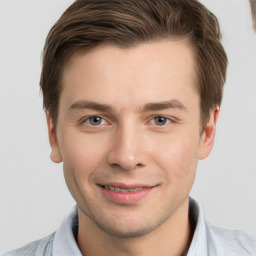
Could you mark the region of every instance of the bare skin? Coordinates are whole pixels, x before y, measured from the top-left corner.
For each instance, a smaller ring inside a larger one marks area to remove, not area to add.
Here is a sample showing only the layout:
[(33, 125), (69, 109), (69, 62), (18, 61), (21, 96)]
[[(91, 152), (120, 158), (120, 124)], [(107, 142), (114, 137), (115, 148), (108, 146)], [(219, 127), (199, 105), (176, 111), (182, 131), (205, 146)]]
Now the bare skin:
[(51, 158), (55, 163), (63, 162), (64, 173), (67, 185), (78, 205), (79, 227), (77, 242), (83, 254), (87, 256), (106, 256), (110, 255), (129, 256), (145, 255), (179, 256), (186, 252), (190, 244), (192, 231), (188, 219), (188, 197), (194, 181), (198, 159), (205, 159), (212, 149), (219, 110), (218, 106), (211, 111), (209, 120), (203, 132), (200, 134), (200, 101), (196, 86), (195, 64), (192, 48), (187, 40), (172, 41), (166, 40), (142, 44), (130, 49), (122, 49), (112, 46), (98, 48), (87, 53), (74, 56), (64, 72), (63, 79), (63, 89), (60, 98), (57, 127), (54, 127), (48, 112), (47, 117), (50, 142), (52, 149)]

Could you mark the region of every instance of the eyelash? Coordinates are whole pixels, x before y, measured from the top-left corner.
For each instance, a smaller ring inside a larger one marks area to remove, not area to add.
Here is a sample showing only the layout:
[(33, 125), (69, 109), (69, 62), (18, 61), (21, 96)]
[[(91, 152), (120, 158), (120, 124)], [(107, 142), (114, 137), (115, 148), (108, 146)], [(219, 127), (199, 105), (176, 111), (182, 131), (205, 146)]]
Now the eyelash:
[(166, 120), (164, 121), (166, 122), (162, 125), (156, 125), (155, 123), (156, 126), (163, 127), (169, 124), (169, 123), (173, 123), (173, 120), (165, 116), (164, 116), (158, 115), (160, 116), (155, 116), (152, 118), (151, 118), (149, 123), (151, 123), (154, 119), (154, 123), (156, 119), (159, 118)]
[[(80, 123), (80, 124), (84, 124), (88, 125), (92, 127), (100, 127), (100, 126), (109, 124), (109, 123), (104, 117), (95, 115), (96, 116), (90, 116), (82, 119)], [(154, 125), (158, 127), (164, 127), (168, 125), (170, 123), (174, 123), (174, 120), (168, 117), (159, 115), (154, 115), (156, 116), (152, 116), (149, 122), (147, 123), (152, 124), (152, 122), (152, 120), (155, 124), (153, 124)], [(91, 120), (94, 118), (99, 118), (101, 121), (101, 123), (99, 124), (95, 124), (95, 125), (90, 123), (90, 119)], [(165, 119), (163, 120), (165, 121), (163, 125), (156, 125), (156, 123), (155, 122), (157, 118)], [(105, 122), (103, 125), (102, 122), (102, 121), (106, 121)]]
[(99, 118), (102, 120), (100, 121), (105, 121), (106, 125), (108, 122), (105, 120), (106, 119), (100, 116), (94, 115), (96, 116), (90, 116), (82, 120), (81, 123), (82, 124), (86, 123), (88, 125), (94, 127), (98, 127), (102, 125), (103, 124), (98, 124), (94, 125), (90, 123), (89, 124), (90, 120), (92, 120), (94, 118)]

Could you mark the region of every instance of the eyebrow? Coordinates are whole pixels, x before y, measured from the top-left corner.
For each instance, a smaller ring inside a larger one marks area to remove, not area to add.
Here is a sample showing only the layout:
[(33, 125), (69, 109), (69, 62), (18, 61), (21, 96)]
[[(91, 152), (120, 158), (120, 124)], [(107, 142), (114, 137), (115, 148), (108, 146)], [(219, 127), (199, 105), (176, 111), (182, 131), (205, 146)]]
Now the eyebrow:
[(114, 112), (114, 108), (108, 105), (102, 104), (95, 102), (91, 101), (87, 101), (81, 100), (82, 101), (75, 102), (75, 103), (71, 105), (70, 109), (90, 109), (103, 112)]
[(187, 108), (179, 101), (175, 99), (173, 99), (169, 101), (165, 101), (153, 103), (147, 103), (143, 108), (141, 111), (141, 112), (158, 111), (166, 109), (177, 109), (181, 111), (186, 112), (187, 110)]
[[(148, 103), (141, 109), (139, 109), (139, 112), (143, 112), (158, 111), (168, 109), (177, 109), (184, 112), (188, 109), (179, 101), (175, 99), (173, 99), (169, 101), (164, 101), (152, 103)], [(89, 109), (104, 112), (115, 112), (115, 110), (112, 106), (95, 102), (91, 101), (89, 101), (81, 100), (72, 104), (70, 108), (71, 110), (76, 109)]]

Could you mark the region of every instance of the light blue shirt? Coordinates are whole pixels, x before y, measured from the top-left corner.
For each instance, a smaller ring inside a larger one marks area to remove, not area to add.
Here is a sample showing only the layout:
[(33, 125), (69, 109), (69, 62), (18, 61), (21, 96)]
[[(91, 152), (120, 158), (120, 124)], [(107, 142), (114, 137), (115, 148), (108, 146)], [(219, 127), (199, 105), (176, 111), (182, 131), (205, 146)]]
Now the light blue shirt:
[[(204, 213), (200, 205), (194, 200), (190, 198), (190, 221), (195, 224), (195, 229), (193, 237), (187, 256), (256, 256), (256, 237), (250, 235), (243, 231), (235, 230), (230, 230), (214, 226), (205, 221)], [(77, 233), (78, 225), (77, 206), (74, 206), (66, 216), (58, 230), (53, 234), (46, 238), (31, 243), (24, 247), (2, 255), (3, 256), (26, 256), (31, 255), (42, 256), (83, 256), (76, 242), (75, 237)]]

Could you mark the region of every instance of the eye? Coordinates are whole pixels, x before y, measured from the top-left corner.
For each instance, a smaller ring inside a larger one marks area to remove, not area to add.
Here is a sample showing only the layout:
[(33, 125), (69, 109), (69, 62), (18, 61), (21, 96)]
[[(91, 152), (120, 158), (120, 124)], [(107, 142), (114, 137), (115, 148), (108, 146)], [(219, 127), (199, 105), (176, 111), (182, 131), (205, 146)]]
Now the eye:
[(98, 126), (103, 125), (107, 123), (105, 119), (99, 116), (92, 116), (84, 120), (84, 124), (85, 123), (92, 126)]
[(163, 126), (171, 122), (171, 119), (168, 118), (163, 116), (158, 116), (154, 117), (151, 121), (150, 119), (150, 124), (152, 124), (158, 126)]

